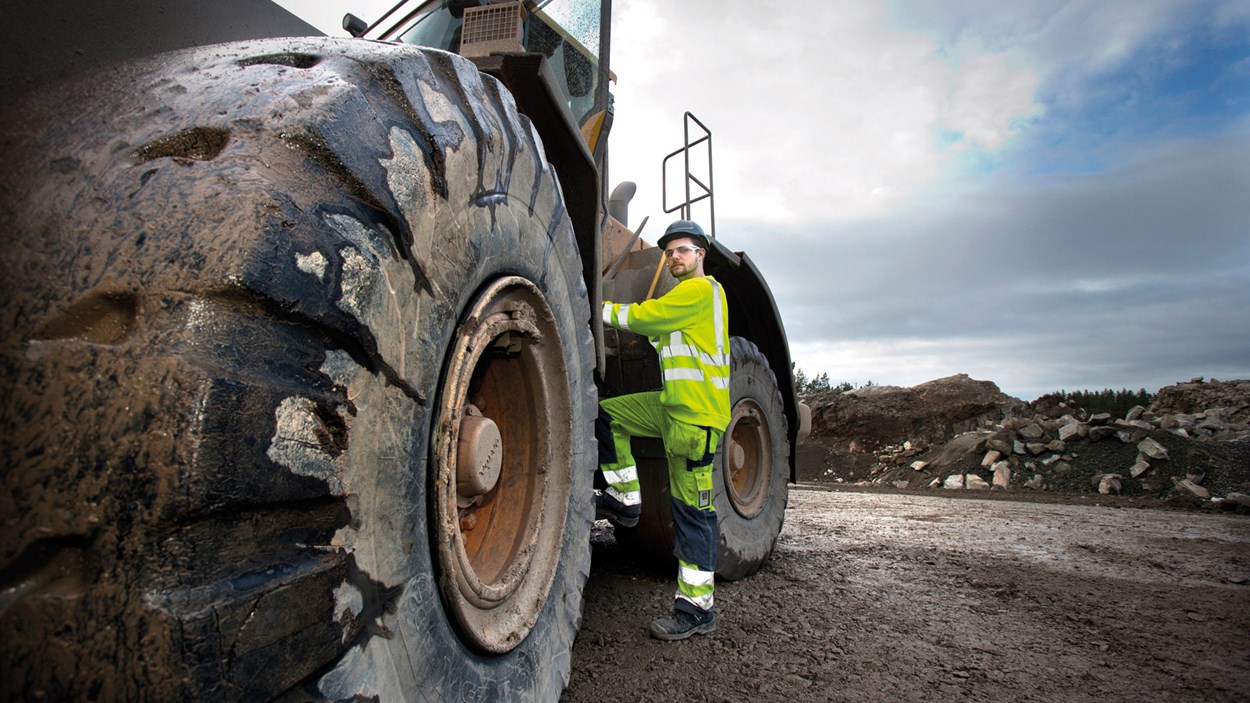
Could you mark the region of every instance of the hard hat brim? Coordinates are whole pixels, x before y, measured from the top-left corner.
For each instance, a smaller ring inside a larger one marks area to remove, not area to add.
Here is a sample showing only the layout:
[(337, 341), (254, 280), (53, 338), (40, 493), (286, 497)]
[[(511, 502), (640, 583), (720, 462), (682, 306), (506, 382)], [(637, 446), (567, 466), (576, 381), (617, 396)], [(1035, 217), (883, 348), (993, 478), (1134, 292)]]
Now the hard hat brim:
[(707, 237), (696, 233), (682, 232), (665, 233), (656, 243), (661, 248), (666, 248), (667, 243), (680, 238), (688, 238), (698, 243), (700, 247), (706, 249), (709, 243)]

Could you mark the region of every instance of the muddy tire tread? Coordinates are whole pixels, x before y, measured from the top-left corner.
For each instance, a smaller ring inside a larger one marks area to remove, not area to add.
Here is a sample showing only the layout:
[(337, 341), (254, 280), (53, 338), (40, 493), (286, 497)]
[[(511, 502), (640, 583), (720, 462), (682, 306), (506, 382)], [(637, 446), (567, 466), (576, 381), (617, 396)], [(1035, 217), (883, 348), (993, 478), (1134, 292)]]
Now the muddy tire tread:
[[(533, 216), (547, 193), (550, 248), (566, 258), (526, 264), (559, 277), (556, 289), (570, 292), (571, 320), (590, 319), (580, 262), (556, 181), (531, 127), (496, 81), (479, 75), (468, 62), (439, 52), (335, 40), (275, 40), (194, 50), (126, 66), (67, 90), (83, 96), (78, 113), (66, 114), (60, 92), (38, 98), (10, 127), (4, 150), (15, 166), (0, 188), (7, 206), (0, 217), (13, 246), (0, 256), (8, 307), (0, 365), (13, 387), (0, 419), (4, 455), (28, 457), (6, 471), (5, 513), (24, 517), (3, 525), (2, 577), (7, 581), (34, 574), (41, 585), (0, 626), (0, 633), (19, 641), (0, 658), (5, 693), (81, 697), (100, 690), (125, 699), (259, 700), (302, 689), (308, 692), (343, 653), (376, 635), (392, 591), (363, 572), (349, 552), (327, 546), (354, 519), (343, 487), (326, 477), (281, 470), (270, 456), (277, 407), (299, 397), (318, 421), (316, 449), (333, 460), (352, 445), (350, 427), (358, 408), (343, 383), (326, 372), (330, 351), (356, 376), (407, 404), (410, 419), (420, 421), (431, 392), (412, 371), (430, 367), (433, 347), (397, 359), (385, 328), (338, 303), (345, 264), (325, 255), (320, 278), (295, 266), (296, 257), (351, 248), (380, 267), (402, 262), (405, 289), (454, 322), (457, 300), (431, 287), (431, 272), (445, 264), (425, 251), (378, 161), (396, 128), (409, 135), (423, 165), (427, 200), (446, 210), (448, 154), (464, 147), (463, 123), (511, 159), (527, 159), (534, 178), (523, 207)], [(562, 633), (543, 640), (543, 650), (516, 655), (544, 662), (541, 679), (507, 690), (540, 700), (557, 698), (566, 680), (589, 562), (588, 544), (571, 557), (554, 615)], [(34, 563), (51, 554), (50, 562), (84, 584), (68, 616), (50, 611), (48, 597), (67, 584)], [(40, 644), (58, 619), (61, 636), (77, 642), (78, 675), (68, 675), (70, 661), (40, 661)], [(48, 402), (27, 391), (51, 373), (97, 379)], [(361, 607), (336, 617), (335, 589), (347, 582), (362, 590)], [(373, 232), (367, 242), (326, 226), (328, 215), (352, 218)], [(566, 328), (576, 358), (594, 359), (589, 326)], [(481, 691), (511, 684), (505, 675), (492, 683), (490, 666), (469, 666), (446, 679), (482, 674)], [(570, 530), (588, 529), (592, 511), (588, 489), (570, 514)], [(593, 406), (593, 363), (580, 365), (573, 383)], [(85, 309), (119, 317), (112, 328), (73, 317)], [(446, 101), (453, 113), (433, 118), (422, 96)], [(111, 645), (101, 647), (100, 629), (122, 625)], [(79, 206), (59, 209), (49, 194), (62, 193)], [(58, 429), (77, 427), (73, 441), (57, 443)], [(72, 505), (92, 507), (50, 520)], [(136, 96), (114, 102), (109, 92)], [(43, 355), (30, 363), (32, 343)], [(106, 418), (92, 406), (115, 409)]]

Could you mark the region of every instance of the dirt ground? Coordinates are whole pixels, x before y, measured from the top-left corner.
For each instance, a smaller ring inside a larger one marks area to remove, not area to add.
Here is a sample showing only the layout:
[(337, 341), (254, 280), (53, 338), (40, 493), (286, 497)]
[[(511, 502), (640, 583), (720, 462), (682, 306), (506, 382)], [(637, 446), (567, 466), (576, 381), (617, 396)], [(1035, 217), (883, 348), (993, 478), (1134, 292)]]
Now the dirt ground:
[(1106, 701), (1243, 701), (1250, 688), (1250, 517), (1213, 512), (1142, 509), (1096, 499), (1017, 502), (1009, 497), (828, 490), (825, 486), (792, 486), (785, 524), (774, 554), (755, 577), (717, 586), (718, 631), (677, 644), (649, 639), (646, 624), (672, 607), (673, 575), (647, 571), (617, 547), (605, 522), (597, 529), (582, 626), (573, 651), (571, 680), (562, 700), (569, 702), (630, 701)]

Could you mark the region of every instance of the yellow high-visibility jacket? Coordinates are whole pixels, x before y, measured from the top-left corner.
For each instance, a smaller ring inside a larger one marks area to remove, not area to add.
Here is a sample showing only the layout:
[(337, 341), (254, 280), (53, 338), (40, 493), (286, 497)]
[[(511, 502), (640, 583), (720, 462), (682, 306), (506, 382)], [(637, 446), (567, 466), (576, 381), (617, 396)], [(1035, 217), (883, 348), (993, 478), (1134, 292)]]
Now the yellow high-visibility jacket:
[(722, 286), (711, 276), (684, 279), (662, 297), (632, 304), (604, 302), (602, 312), (604, 323), (620, 329), (648, 336), (659, 354), (663, 383), (660, 399), (671, 416), (682, 422), (723, 431), (730, 421), (730, 353), (727, 305)]

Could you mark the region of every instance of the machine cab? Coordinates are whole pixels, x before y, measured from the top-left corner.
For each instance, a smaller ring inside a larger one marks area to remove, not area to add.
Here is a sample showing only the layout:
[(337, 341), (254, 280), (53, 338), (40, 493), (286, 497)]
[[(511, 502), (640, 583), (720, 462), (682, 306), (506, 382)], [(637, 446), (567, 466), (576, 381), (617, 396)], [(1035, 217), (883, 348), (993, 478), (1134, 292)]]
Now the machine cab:
[(441, 49), (469, 57), (501, 53), (536, 52), (545, 56), (571, 115), (577, 125), (584, 128), (593, 117), (606, 109), (608, 102), (607, 40), (610, 3), (600, 0), (435, 0), (423, 2), (411, 0), (399, 4), (369, 26), (349, 14), (343, 26), (354, 35)]

